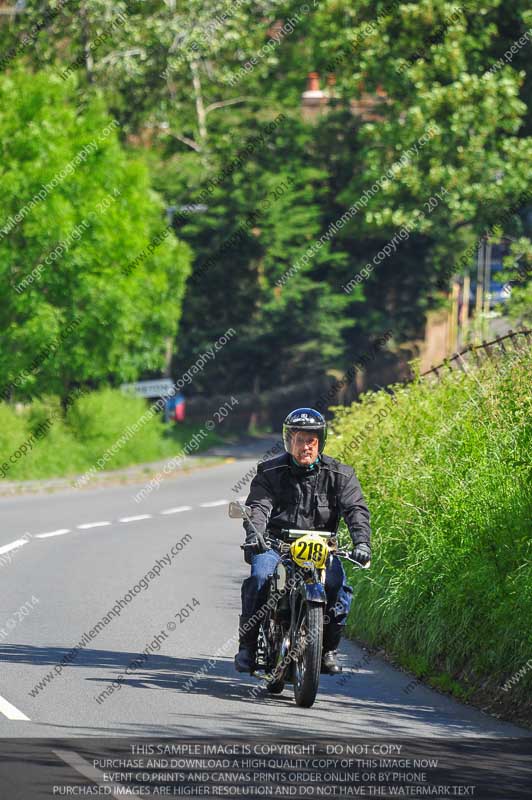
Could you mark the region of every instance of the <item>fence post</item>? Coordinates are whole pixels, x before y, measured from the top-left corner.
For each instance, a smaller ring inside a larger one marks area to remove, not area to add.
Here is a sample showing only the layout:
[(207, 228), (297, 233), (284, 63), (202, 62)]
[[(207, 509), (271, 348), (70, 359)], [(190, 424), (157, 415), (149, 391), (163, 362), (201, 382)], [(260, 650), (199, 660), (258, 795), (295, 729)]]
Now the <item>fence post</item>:
[(482, 342), (482, 347), (485, 351), (487, 355), (490, 360), (492, 359), (491, 345), (484, 339)]
[(477, 346), (473, 347), (472, 346), (472, 350), (476, 363), (477, 366), (480, 366), (482, 362), (479, 351), (481, 348)]

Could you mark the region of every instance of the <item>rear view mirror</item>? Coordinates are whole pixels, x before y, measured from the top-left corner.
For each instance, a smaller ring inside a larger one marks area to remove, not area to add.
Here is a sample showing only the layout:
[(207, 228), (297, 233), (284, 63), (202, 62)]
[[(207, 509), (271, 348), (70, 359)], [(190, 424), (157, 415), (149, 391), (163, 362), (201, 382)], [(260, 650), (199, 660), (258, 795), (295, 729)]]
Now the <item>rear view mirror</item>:
[(249, 512), (252, 510), (245, 506), (239, 501), (230, 501), (228, 509), (228, 514), (230, 518), (237, 518), (244, 519), (249, 517)]

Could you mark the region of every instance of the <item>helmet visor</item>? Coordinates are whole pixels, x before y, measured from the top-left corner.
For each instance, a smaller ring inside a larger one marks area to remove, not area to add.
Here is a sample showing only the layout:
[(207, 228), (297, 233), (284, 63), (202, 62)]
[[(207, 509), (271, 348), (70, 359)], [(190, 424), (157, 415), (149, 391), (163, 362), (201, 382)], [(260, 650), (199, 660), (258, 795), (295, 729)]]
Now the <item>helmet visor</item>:
[(322, 426), (310, 427), (312, 426), (298, 427), (285, 424), (283, 427), (283, 438), (285, 450), (292, 455), (295, 456), (308, 449), (316, 447), (316, 456), (322, 453), (325, 445), (326, 437), (326, 430)]

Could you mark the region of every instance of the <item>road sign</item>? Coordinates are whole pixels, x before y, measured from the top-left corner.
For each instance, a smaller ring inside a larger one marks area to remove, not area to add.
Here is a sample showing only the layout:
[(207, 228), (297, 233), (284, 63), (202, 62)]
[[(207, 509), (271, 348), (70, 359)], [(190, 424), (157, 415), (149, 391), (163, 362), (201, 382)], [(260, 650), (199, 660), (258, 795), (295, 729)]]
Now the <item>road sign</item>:
[(139, 396), (147, 398), (159, 397), (163, 397), (171, 393), (174, 386), (173, 382), (168, 378), (161, 378), (163, 379), (135, 382), (137, 383), (121, 384), (121, 390), (128, 392), (133, 393)]

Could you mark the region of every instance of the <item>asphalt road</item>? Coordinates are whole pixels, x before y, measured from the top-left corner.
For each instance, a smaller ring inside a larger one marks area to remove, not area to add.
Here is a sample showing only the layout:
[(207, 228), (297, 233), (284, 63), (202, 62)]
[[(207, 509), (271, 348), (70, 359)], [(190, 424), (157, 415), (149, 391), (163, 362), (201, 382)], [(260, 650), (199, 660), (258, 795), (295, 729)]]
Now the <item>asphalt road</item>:
[[(268, 696), (250, 676), (238, 676), (233, 667), (241, 582), (248, 570), (241, 557), (241, 522), (227, 517), (227, 501), (245, 493), (231, 488), (256, 462), (246, 458), (169, 480), (138, 505), (132, 499), (139, 487), (127, 486), (0, 499), (1, 524), (0, 541), (0, 737), (159, 736), (221, 735), (346, 736), (502, 737), (530, 735), (519, 727), (506, 724), (422, 686), (404, 691), (411, 678), (375, 657), (360, 666), (365, 653), (354, 644), (346, 641), (342, 649), (343, 677), (323, 676), (317, 701), (310, 710), (297, 708), (289, 686), (281, 696)], [(122, 598), (121, 615), (109, 618), (73, 655), (72, 650)], [(112, 693), (107, 688), (130, 664), (130, 673)], [(148, 582), (125, 600), (127, 594), (145, 576)], [(159, 562), (159, 575), (149, 570)], [(141, 655), (149, 645), (153, 654)], [(174, 546), (175, 557), (166, 557)]]

